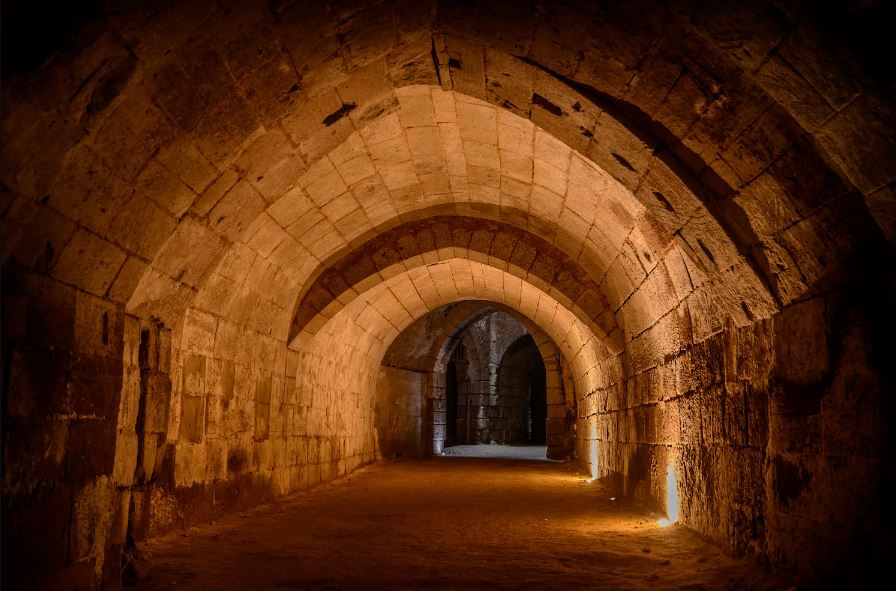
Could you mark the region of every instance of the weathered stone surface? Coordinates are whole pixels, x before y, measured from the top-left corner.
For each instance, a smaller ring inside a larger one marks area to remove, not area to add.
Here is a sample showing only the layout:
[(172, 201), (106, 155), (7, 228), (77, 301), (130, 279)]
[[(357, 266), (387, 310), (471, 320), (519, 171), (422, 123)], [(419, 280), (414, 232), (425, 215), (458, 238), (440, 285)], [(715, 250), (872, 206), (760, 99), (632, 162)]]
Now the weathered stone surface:
[[(3, 181), (4, 521), (13, 516), (13, 564), (48, 571), (48, 585), (95, 587), (116, 577), (117, 555), (129, 536), (156, 535), (336, 477), (378, 457), (420, 453), (467, 430), (480, 441), (520, 441), (523, 354), (509, 348), (515, 331), (475, 325), (462, 346), (480, 351), (478, 388), (467, 391), (472, 416), (450, 425), (446, 368), (462, 317), (420, 321), (448, 304), (471, 299), (520, 313), (546, 368), (546, 442), (557, 456), (573, 449), (597, 479), (662, 508), (669, 466), (677, 468), (682, 523), (737, 552), (820, 577), (841, 571), (855, 539), (880, 540), (881, 476), (886, 468), (892, 317), (893, 107), (856, 40), (878, 8), (798, 10), (787, 4), (571, 3), (187, 3), (149, 9), (133, 4), (104, 13), (31, 71), (10, 71), (3, 90)], [(380, 365), (392, 344), (405, 352), (406, 371)], [(855, 31), (837, 40), (840, 20)], [(31, 572), (18, 586), (40, 587)], [(422, 338), (438, 325), (440, 342)]]

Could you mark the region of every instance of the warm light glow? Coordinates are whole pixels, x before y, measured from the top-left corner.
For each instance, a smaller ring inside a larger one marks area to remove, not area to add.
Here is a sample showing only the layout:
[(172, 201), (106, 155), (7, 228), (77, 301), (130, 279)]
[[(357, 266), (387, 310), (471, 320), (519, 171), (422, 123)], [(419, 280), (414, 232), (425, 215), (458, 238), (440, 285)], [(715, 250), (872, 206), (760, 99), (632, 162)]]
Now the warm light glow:
[(669, 520), (673, 523), (677, 522), (679, 518), (679, 502), (677, 477), (674, 460), (669, 463), (667, 470), (666, 510)]
[(670, 460), (667, 469), (666, 496), (666, 511), (667, 517), (658, 520), (657, 523), (662, 527), (667, 527), (677, 522), (679, 518), (679, 502), (677, 481), (677, 477), (674, 460)]
[(596, 417), (592, 416), (590, 421), (591, 425), (590, 460), (591, 477), (592, 481), (597, 479), (598, 470), (597, 469), (598, 445), (597, 436), (597, 424)]

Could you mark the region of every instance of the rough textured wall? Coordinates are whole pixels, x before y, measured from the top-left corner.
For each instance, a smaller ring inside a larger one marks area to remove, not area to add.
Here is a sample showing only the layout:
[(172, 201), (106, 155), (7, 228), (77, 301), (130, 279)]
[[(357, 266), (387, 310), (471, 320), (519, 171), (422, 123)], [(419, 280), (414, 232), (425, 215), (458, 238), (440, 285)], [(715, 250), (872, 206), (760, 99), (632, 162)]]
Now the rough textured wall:
[(119, 486), (130, 485), (129, 513), (126, 525), (128, 539), (125, 556), (132, 555), (133, 543), (143, 541), (155, 533), (159, 523), (174, 518), (183, 519), (177, 508), (171, 505), (159, 505), (163, 490), (174, 488), (174, 450), (167, 437), (170, 417), (170, 402), (172, 387), (169, 375), (171, 368), (171, 333), (159, 324), (125, 316), (123, 385), (116, 446), (116, 461), (113, 479)]
[[(629, 378), (616, 368), (607, 367), (608, 385), (582, 400), (585, 407), (599, 409), (580, 419), (580, 429), (590, 429), (593, 437), (579, 439), (579, 457), (600, 466), (594, 475), (615, 485), (618, 491), (647, 499), (664, 508), (668, 465), (675, 466), (682, 523), (702, 532), (736, 554), (766, 556), (811, 578), (826, 570), (822, 566), (847, 559), (857, 565), (881, 565), (888, 543), (887, 525), (893, 521), (882, 493), (893, 488), (890, 452), (894, 447), (885, 419), (893, 409), (885, 393), (893, 391), (885, 367), (892, 355), (893, 316), (884, 303), (894, 295), (893, 285), (874, 283), (864, 296), (852, 291), (837, 291), (792, 305), (771, 319), (741, 328), (718, 326), (712, 334), (648, 369), (632, 366)], [(833, 580), (856, 583), (874, 575), (859, 570), (839, 573)], [(846, 511), (843, 507), (861, 507), (861, 511)]]
[(525, 328), (513, 315), (499, 311), (481, 317), (469, 325), (466, 330), (475, 343), (479, 358), (480, 378), (479, 396), (474, 396), (471, 407), (475, 422), (473, 426), (474, 440), (470, 443), (520, 443), (521, 416), (517, 418), (518, 404), (511, 402), (507, 395), (499, 391), (498, 372), (502, 358), (509, 347), (527, 332)]
[(424, 391), (426, 382), (426, 373), (416, 371), (384, 366), (380, 368), (377, 382), (375, 418), (379, 456), (386, 459), (411, 456), (419, 456), (423, 454), (422, 428)]
[[(832, 564), (841, 560), (882, 569), (893, 548), (890, 532), (895, 524), (890, 503), (894, 489), (893, 394), (896, 384), (889, 369), (896, 351), (892, 342), (896, 321), (891, 309), (896, 293), (896, 282), (872, 276), (858, 279), (850, 290), (837, 290), (792, 306), (774, 319), (773, 359), (768, 381), (768, 458), (765, 466), (767, 549), (772, 559), (808, 573), (820, 564)], [(858, 580), (884, 574), (873, 569), (841, 574), (846, 581), (851, 574)], [(829, 543), (800, 546), (804, 540), (823, 539)], [(861, 507), (860, 511), (844, 511), (844, 507)]]
[(5, 391), (3, 477), (3, 545), (4, 583), (14, 587), (90, 587), (101, 578), (118, 581), (121, 557), (129, 536), (139, 540), (146, 537), (151, 504), (148, 482), (166, 479), (164, 461), (169, 397), (170, 335), (156, 324), (125, 315), (122, 306), (12, 265), (3, 267), (3, 359)]
[[(172, 498), (189, 509), (184, 516), (209, 514), (215, 486), (223, 499), (262, 499), (261, 492), (314, 483), (373, 457), (372, 413), (378, 359), (373, 365), (351, 345), (362, 342), (376, 351), (425, 300), (427, 310), (461, 298), (490, 296), (539, 321), (570, 363), (581, 419), (577, 429), (582, 454), (626, 491), (661, 500), (666, 466), (682, 458), (683, 520), (732, 548), (757, 547), (778, 564), (843, 570), (844, 539), (885, 530), (874, 502), (856, 503), (842, 493), (854, 481), (868, 486), (867, 499), (891, 498), (881, 476), (890, 473), (873, 421), (849, 414), (875, 397), (854, 392), (888, 392), (891, 306), (838, 305), (848, 292), (877, 293), (892, 274), (896, 157), (892, 95), (854, 50), (856, 39), (886, 40), (883, 34), (861, 34), (864, 22), (885, 23), (880, 2), (844, 9), (805, 3), (179, 2), (157, 10), (138, 3), (109, 10), (33, 72), (30, 69), (3, 84), (3, 244), (5, 287), (8, 261), (34, 272), (5, 313), (25, 306), (63, 327), (56, 336), (26, 333), (4, 347), (4, 501), (37, 502), (29, 495), (61, 490), (47, 506), (76, 547), (65, 560), (47, 563), (45, 571), (75, 580), (100, 577), (120, 540), (120, 522), (98, 517), (123, 492), (110, 492), (108, 455), (90, 454), (82, 469), (78, 450), (113, 440), (134, 448), (113, 392), (135, 366), (122, 352), (83, 356), (90, 368), (58, 359), (93, 346), (71, 331), (72, 303), (97, 297), (110, 312), (109, 343), (117, 342), (116, 318), (126, 313), (171, 331), (171, 395), (162, 465), (172, 466)], [(422, 266), (462, 258), (446, 271), (430, 269), (414, 295), (379, 291), (360, 323), (383, 328), (376, 343), (353, 329), (287, 355), (291, 321), (304, 321), (314, 335), (352, 298)], [(433, 215), (501, 219), (510, 227), (483, 233), (457, 220), (372, 254), (351, 249), (374, 233)], [(737, 443), (736, 429), (724, 427), (739, 405), (736, 386), (744, 383), (746, 416), (761, 416), (763, 372), (768, 368), (768, 446)], [(759, 369), (729, 370), (718, 360), (736, 334)], [(41, 383), (16, 390), (28, 368), (50, 366), (73, 386)], [(237, 394), (225, 412), (216, 382), (233, 360)], [(803, 321), (811, 351), (828, 351), (827, 364), (798, 369), (803, 363)], [(18, 529), (39, 528), (43, 514), (22, 511)], [(88, 396), (58, 410), (81, 392), (79, 383), (99, 383)], [(21, 466), (50, 467), (37, 484)], [(888, 398), (867, 404), (891, 420)], [(23, 563), (43, 550), (22, 542)], [(340, 282), (340, 272), (358, 261), (361, 271)], [(564, 255), (544, 258), (539, 239)]]

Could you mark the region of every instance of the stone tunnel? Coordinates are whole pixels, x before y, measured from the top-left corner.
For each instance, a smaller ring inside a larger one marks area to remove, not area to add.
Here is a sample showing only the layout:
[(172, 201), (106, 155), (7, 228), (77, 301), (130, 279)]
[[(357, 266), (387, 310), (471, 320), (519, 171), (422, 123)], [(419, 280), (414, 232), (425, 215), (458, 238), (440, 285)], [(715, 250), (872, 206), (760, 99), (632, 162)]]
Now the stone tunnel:
[[(896, 13), (888, 1), (817, 3), (795, 1), (185, 0), (156, 2), (4, 3), (2, 107), (2, 578), (9, 589), (226, 588), (664, 588), (852, 588), (892, 575), (893, 538), (896, 298), (896, 76), (888, 54)], [(525, 453), (538, 448), (539, 459), (451, 457), (453, 451)]]

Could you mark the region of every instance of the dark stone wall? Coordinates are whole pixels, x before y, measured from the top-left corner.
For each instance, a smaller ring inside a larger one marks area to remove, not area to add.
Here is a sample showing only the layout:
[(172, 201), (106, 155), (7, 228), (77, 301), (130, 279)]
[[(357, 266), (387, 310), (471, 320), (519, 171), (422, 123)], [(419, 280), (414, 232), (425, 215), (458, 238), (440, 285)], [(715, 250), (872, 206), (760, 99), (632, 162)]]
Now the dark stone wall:
[(122, 305), (84, 292), (26, 270), (11, 261), (3, 268), (3, 582), (11, 588), (116, 588), (124, 561), (136, 542), (148, 537), (152, 489), (167, 486), (170, 463), (166, 464), (168, 419), (170, 396), (170, 333), (154, 322), (143, 321), (125, 314)]
[(522, 439), (522, 405), (519, 403), (516, 390), (501, 392), (499, 380), (499, 369), (505, 353), (518, 339), (527, 334), (525, 327), (513, 316), (506, 312), (500, 311), (484, 316), (465, 328), (475, 345), (475, 351), (468, 351), (468, 355), (478, 354), (478, 365), (480, 373), (480, 383), (478, 388), (472, 388), (471, 416), (474, 422), (471, 426), (471, 431), (474, 435), (472, 443), (519, 443)]
[[(892, 515), (894, 431), (894, 372), (896, 321), (891, 303), (896, 300), (893, 275), (859, 277), (848, 288), (838, 289), (787, 308), (774, 320), (774, 361), (768, 383), (768, 453), (765, 477), (767, 552), (773, 561), (841, 583), (873, 582), (875, 576), (887, 576), (884, 568), (894, 548), (891, 531), (895, 521)], [(833, 569), (849, 563), (851, 568)]]
[[(547, 416), (547, 402), (545, 394), (545, 373), (541, 355), (534, 341), (524, 336), (508, 348), (502, 357), (497, 372), (495, 405), (490, 408), (490, 430), (495, 441), (507, 444), (531, 443), (533, 429), (540, 434), (538, 443), (545, 443), (545, 423)], [(532, 425), (533, 421), (541, 425)]]
[[(290, 312), (289, 265), (310, 258), (280, 245), (306, 238), (320, 260), (340, 252), (323, 247), (364, 219), (350, 198), (318, 203), (299, 221), (289, 186), (296, 170), (316, 163), (355, 134), (355, 122), (374, 123), (393, 110), (413, 119), (415, 100), (392, 92), (413, 84), (438, 85), (520, 115), (560, 141), (533, 154), (547, 158), (561, 146), (573, 147), (635, 195), (624, 203), (650, 212), (630, 226), (630, 211), (613, 202), (593, 228), (553, 208), (551, 192), (497, 210), (515, 227), (557, 233), (556, 247), (568, 256), (588, 251), (574, 266), (533, 258), (541, 242), (475, 235), (477, 213), (493, 215), (498, 206), (464, 198), (457, 238), (444, 229), (420, 241), (494, 257), (546, 283), (562, 280), (572, 307), (582, 279), (610, 278), (585, 301), (609, 334), (625, 319), (626, 350), (573, 379), (599, 385), (579, 399), (578, 449), (621, 491), (663, 504), (668, 465), (677, 465), (683, 522), (726, 546), (817, 577), (872, 572), (851, 565), (887, 557), (888, 501), (892, 496), (893, 262), (896, 162), (892, 78), (879, 64), (889, 10), (882, 1), (837, 8), (749, 2), (540, 3), (538, 15), (516, 3), (378, 3), (362, 11), (352, 3), (176, 3), (168, 10), (145, 10), (141, 3), (98, 11), (97, 21), (69, 38), (80, 18), (55, 28), (38, 9), (39, 29), (66, 32), (3, 83), (3, 514), (5, 578), (13, 586), (63, 585), (87, 587), (117, 580), (117, 551), (132, 537), (161, 532), (343, 473), (371, 457), (360, 421), (342, 429), (284, 385), (300, 381), (294, 360), (258, 352), (234, 370), (234, 357), (290, 323), (268, 311)], [(362, 193), (364, 205), (407, 207), (457, 181), (521, 191), (513, 166), (498, 159), (497, 166), (471, 168), (469, 178), (428, 177), (427, 182)], [(166, 330), (125, 314), (124, 305), (136, 292), (141, 315), (189, 324), (183, 356), (167, 362)], [(318, 270), (337, 292), (401, 260), (399, 231), (360, 276)], [(661, 253), (693, 261), (669, 287), (655, 269)], [(400, 177), (433, 172), (432, 162), (409, 157)], [(591, 243), (599, 227), (621, 236), (617, 249)], [(286, 482), (274, 483), (272, 457), (289, 458)], [(563, 193), (570, 177), (559, 171), (538, 180)], [(319, 291), (308, 294), (312, 317), (333, 299)], [(581, 214), (595, 204), (581, 191), (568, 201)], [(325, 353), (304, 369), (334, 373)], [(324, 212), (341, 224), (321, 237)], [(399, 224), (389, 213), (366, 230)], [(215, 412), (233, 422), (219, 436)], [(254, 286), (234, 301), (238, 280)], [(252, 241), (245, 263), (236, 245)]]
[(116, 444), (121, 393), (124, 320), (123, 307), (23, 269), (12, 262), (3, 268), (2, 306), (3, 420), (3, 584), (9, 588), (31, 588), (68, 584), (71, 580), (88, 589), (102, 579), (117, 580), (118, 550), (123, 547), (128, 505), (127, 491), (118, 486), (112, 475), (116, 467)]

